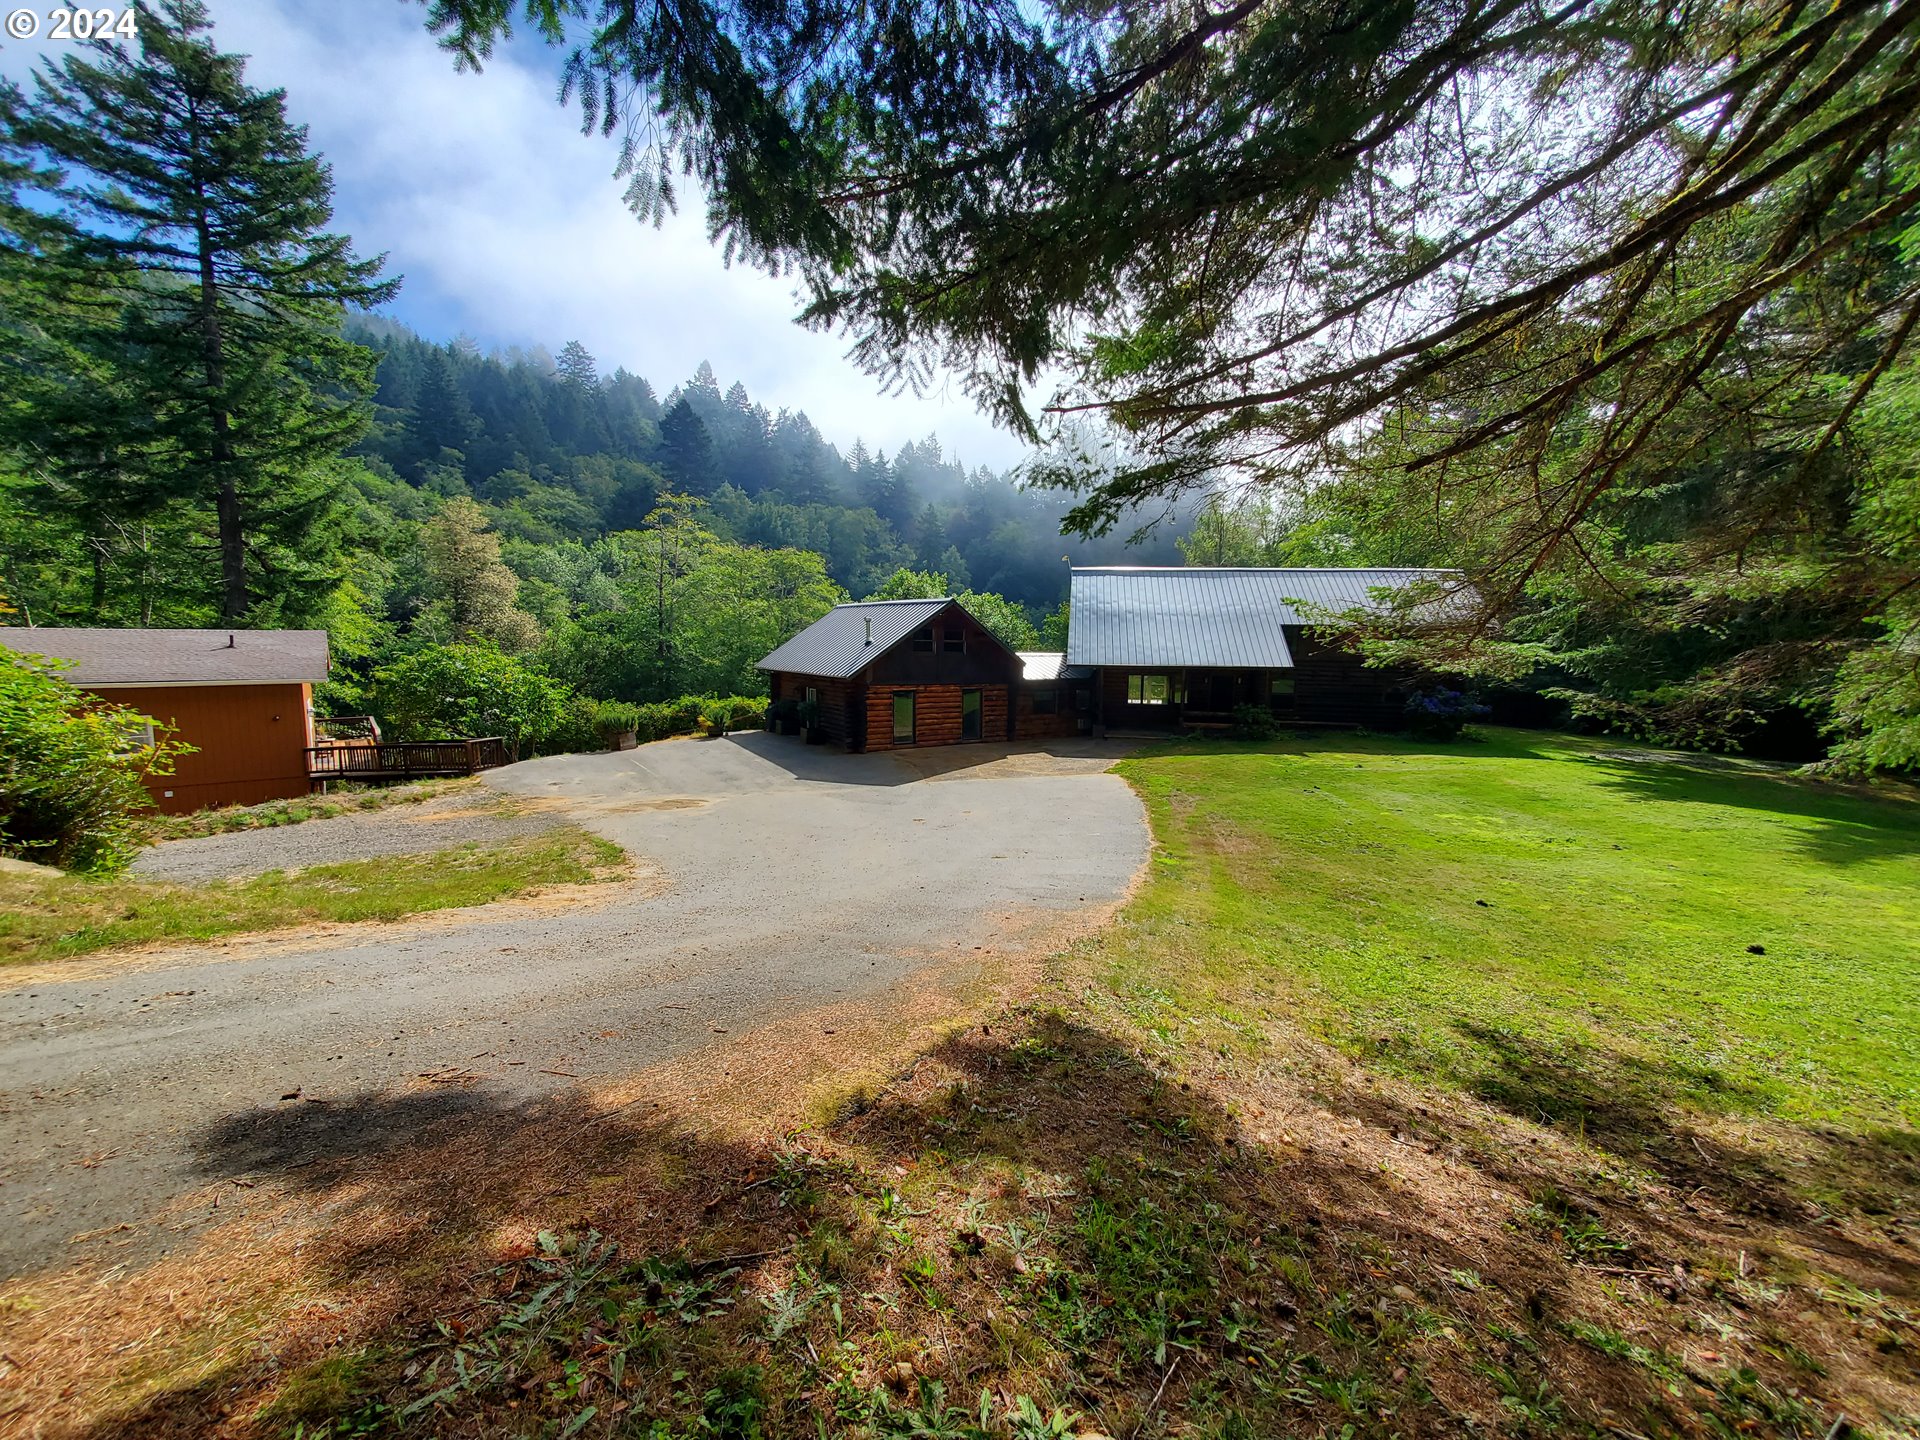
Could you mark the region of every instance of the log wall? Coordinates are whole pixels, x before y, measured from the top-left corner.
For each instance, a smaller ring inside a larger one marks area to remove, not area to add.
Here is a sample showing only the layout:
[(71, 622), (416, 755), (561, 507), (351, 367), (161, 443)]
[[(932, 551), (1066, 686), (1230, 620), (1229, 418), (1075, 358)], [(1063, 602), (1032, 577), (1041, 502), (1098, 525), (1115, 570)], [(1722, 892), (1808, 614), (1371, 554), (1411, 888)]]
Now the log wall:
[(978, 688), (982, 693), (982, 741), (1005, 741), (1008, 737), (1009, 693), (1006, 685), (969, 686), (949, 685), (914, 686), (874, 684), (867, 689), (867, 709), (866, 748), (875, 751), (895, 748), (892, 732), (892, 702), (895, 691), (910, 690), (916, 695), (916, 731), (914, 745), (921, 747), (961, 743), (961, 690)]
[(777, 672), (770, 677), (770, 692), (773, 699), (804, 700), (809, 687), (816, 690), (820, 708), (820, 728), (830, 743), (854, 750), (860, 749), (865, 733), (866, 686), (848, 679)]

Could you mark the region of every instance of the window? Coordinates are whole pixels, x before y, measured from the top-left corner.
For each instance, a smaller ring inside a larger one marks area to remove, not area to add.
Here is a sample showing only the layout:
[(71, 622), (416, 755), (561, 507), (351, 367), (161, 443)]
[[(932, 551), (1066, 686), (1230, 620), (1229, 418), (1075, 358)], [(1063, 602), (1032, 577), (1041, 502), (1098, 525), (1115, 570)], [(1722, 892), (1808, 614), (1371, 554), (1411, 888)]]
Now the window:
[(1129, 673), (1128, 678), (1128, 704), (1144, 705), (1184, 704), (1184, 677), (1178, 674), (1158, 673)]
[(949, 628), (944, 630), (942, 650), (947, 653), (965, 653), (965, 632), (963, 628)]
[(915, 632), (912, 639), (912, 648), (914, 652), (923, 653), (931, 653), (935, 650), (934, 633), (932, 627), (928, 626), (920, 629)]
[(119, 726), (117, 753), (125, 755), (151, 747), (156, 743), (155, 727), (151, 720), (143, 717), (132, 717)]
[(915, 696), (913, 691), (896, 691), (892, 697), (892, 737), (895, 744), (913, 744), (915, 736)]
[(808, 703), (818, 703), (818, 691), (816, 687), (805, 687), (804, 700)]
[(1269, 671), (1269, 698), (1280, 698), (1291, 697), (1295, 692), (1295, 677), (1291, 671)]
[(982, 692), (977, 689), (962, 690), (961, 701), (961, 739), (966, 740), (978, 740), (982, 738)]
[(1031, 713), (1036, 716), (1049, 716), (1058, 714), (1058, 688), (1050, 687), (1038, 688), (1032, 692)]

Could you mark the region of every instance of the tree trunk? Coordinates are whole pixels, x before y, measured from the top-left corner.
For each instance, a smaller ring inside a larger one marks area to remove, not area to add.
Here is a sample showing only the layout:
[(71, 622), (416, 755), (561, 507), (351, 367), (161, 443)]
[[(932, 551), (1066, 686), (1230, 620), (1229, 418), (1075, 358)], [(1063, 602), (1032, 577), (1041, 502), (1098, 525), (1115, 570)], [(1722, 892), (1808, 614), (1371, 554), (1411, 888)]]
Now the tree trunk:
[(225, 375), (223, 341), (218, 309), (218, 293), (209, 221), (203, 208), (196, 224), (201, 293), (200, 297), (203, 365), (208, 391), (208, 409), (211, 435), (209, 459), (216, 484), (217, 533), (221, 564), (221, 619), (232, 625), (244, 620), (249, 604), (245, 571), (245, 528), (224, 391)]

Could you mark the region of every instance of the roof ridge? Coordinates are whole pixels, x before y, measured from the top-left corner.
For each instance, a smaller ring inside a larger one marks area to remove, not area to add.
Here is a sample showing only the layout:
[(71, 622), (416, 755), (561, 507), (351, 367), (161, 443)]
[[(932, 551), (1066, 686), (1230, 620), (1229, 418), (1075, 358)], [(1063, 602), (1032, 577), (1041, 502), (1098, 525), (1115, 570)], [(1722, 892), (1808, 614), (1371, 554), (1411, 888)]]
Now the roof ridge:
[(1366, 572), (1394, 572), (1428, 574), (1465, 574), (1460, 567), (1375, 565), (1338, 567), (1328, 566), (1184, 566), (1180, 565), (1146, 566), (1108, 565), (1104, 566), (1074, 566), (1071, 573), (1158, 573), (1181, 574), (1234, 573), (1289, 573), (1354, 574)]
[(867, 600), (843, 602), (831, 608), (835, 609), (850, 609), (884, 605), (927, 604), (943, 604), (952, 602), (959, 597), (949, 595), (942, 597), (925, 597), (882, 600)]

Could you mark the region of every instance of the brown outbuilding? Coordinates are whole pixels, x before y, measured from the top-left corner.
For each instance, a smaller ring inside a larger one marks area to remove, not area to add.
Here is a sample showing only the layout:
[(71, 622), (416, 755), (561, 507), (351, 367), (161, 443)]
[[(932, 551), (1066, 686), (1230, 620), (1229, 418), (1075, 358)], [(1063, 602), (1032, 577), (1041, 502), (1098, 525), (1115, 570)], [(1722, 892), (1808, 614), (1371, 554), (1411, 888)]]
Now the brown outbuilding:
[(1022, 714), (1032, 718), (1035, 702), (1052, 715), (1075, 714), (1072, 683), (1052, 674), (1044, 685), (1027, 685), (1028, 660), (1008, 648), (954, 598), (860, 602), (839, 606), (758, 662), (769, 675), (771, 700), (806, 705), (814, 728), (827, 740), (855, 751), (934, 746), (1061, 731), (1017, 725)]
[(177, 814), (212, 805), (250, 804), (309, 793), (308, 750), (313, 744), (312, 686), (327, 678), (329, 638), (324, 630), (213, 630), (23, 627), (0, 629), (0, 647), (70, 662), (55, 672), (70, 683), (153, 718), (195, 751), (179, 758), (173, 775), (149, 779), (148, 787), (158, 810)]

